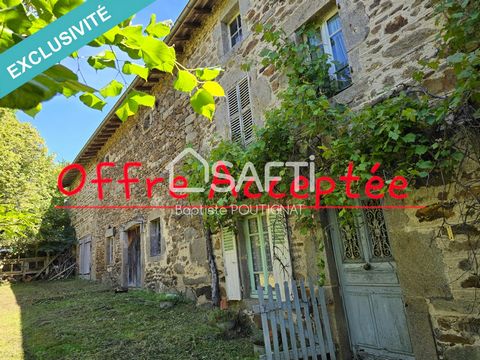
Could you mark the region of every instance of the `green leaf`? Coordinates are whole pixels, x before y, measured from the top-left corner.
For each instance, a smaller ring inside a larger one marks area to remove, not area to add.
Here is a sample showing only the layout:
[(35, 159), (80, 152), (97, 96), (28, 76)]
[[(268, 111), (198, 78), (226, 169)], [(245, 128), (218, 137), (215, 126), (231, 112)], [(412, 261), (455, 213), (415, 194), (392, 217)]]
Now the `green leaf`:
[(191, 98), (190, 102), (195, 112), (206, 117), (211, 120), (212, 120), (215, 110), (215, 102), (213, 96), (207, 91), (203, 89), (199, 89)]
[(459, 63), (463, 61), (464, 59), (464, 55), (466, 54), (459, 52), (456, 53), (452, 55), (447, 57), (447, 62), (453, 64)]
[(415, 147), (415, 154), (419, 155), (423, 155), (424, 154), (428, 151), (428, 147), (424, 145), (418, 145), (416, 146)]
[(115, 64), (116, 56), (114, 52), (109, 50), (107, 50), (95, 56), (90, 56), (87, 61), (90, 66), (97, 70), (101, 70), (107, 68), (107, 67), (111, 68), (115, 68)]
[(91, 93), (85, 93), (80, 96), (80, 99), (84, 104), (93, 109), (99, 110), (103, 110), (103, 109), (106, 104), (107, 103), (95, 95)]
[(414, 121), (416, 120), (417, 112), (416, 110), (411, 108), (407, 108), (402, 111), (401, 115), (412, 121)]
[(210, 93), (212, 95), (216, 97), (221, 97), (225, 96), (225, 94), (224, 90), (221, 85), (217, 82), (212, 81), (208, 81), (204, 83), (203, 88), (204, 89)]
[(192, 74), (188, 71), (183, 70), (179, 70), (178, 73), (176, 80), (174, 82), (174, 87), (176, 90), (184, 92), (189, 93), (197, 86), (197, 78)]
[(23, 5), (19, 4), (18, 5), (0, 10), (1, 27), (2, 31), (0, 33), (3, 33), (6, 28), (18, 34), (26, 34), (32, 24), (32, 23), (26, 13)]
[(218, 76), (223, 70), (221, 68), (215, 67), (217, 68), (202, 68), (196, 69), (196, 75), (199, 80), (204, 81), (210, 81), (216, 79)]
[(100, 94), (105, 98), (106, 97), (115, 97), (121, 94), (121, 93), (123, 89), (123, 84), (122, 84), (116, 80), (112, 80), (110, 83), (100, 90)]
[(153, 69), (157, 69), (171, 74), (175, 65), (176, 59), (175, 49), (172, 47), (167, 45), (162, 41), (156, 39), (152, 37), (146, 37), (143, 42), (141, 49), (143, 54), (143, 58), (148, 68)]
[(409, 143), (414, 142), (416, 138), (416, 135), (413, 133), (409, 133), (407, 134), (402, 138), (404, 142)]
[(391, 139), (396, 140), (399, 138), (399, 134), (395, 132), (391, 131), (389, 131), (388, 135)]
[(31, 117), (34, 118), (42, 109), (42, 104), (40, 103), (35, 107), (34, 108), (27, 110), (22, 111)]
[(57, 18), (62, 16), (71, 11), (78, 6), (84, 3), (84, 0), (57, 0), (54, 6), (53, 7), (53, 13)]
[(151, 35), (157, 38), (162, 38), (168, 35), (169, 35), (171, 29), (169, 24), (170, 23), (166, 21), (164, 22), (160, 22), (156, 23), (156, 14), (152, 14), (151, 17), (149, 25), (147, 26), (145, 30), (148, 35)]
[(123, 67), (122, 70), (123, 73), (129, 75), (134, 74), (139, 76), (142, 78), (146, 81), (148, 80), (149, 73), (148, 69), (140, 65), (133, 63), (126, 61), (128, 62), (125, 62)]
[(431, 170), (433, 167), (433, 163), (430, 161), (420, 161), (416, 164), (419, 169), (427, 170)]
[(41, 102), (47, 101), (57, 94), (62, 93), (65, 86), (73, 86), (73, 84), (79, 84), (77, 76), (69, 69), (62, 65), (57, 64), (15, 90), (6, 96), (0, 99), (0, 107), (12, 108), (22, 110), (29, 110), (35, 107)]
[(146, 93), (137, 91), (132, 91), (127, 95), (125, 99), (116, 111), (116, 115), (123, 121), (127, 121), (128, 117), (132, 116), (137, 113), (140, 106), (144, 106), (148, 107), (153, 108), (155, 104), (155, 97)]

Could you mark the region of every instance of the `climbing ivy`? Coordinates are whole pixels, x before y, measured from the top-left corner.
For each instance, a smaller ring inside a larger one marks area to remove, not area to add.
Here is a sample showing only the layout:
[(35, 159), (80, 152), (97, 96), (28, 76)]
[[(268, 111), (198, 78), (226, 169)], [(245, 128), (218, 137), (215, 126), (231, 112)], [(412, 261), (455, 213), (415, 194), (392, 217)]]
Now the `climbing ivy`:
[[(223, 96), (223, 90), (214, 80), (222, 71), (219, 67), (186, 69), (177, 59), (175, 48), (166, 44), (163, 39), (170, 34), (172, 23), (168, 21), (157, 22), (155, 14), (152, 14), (150, 22), (146, 27), (132, 24), (132, 18), (125, 20), (89, 44), (90, 48), (98, 48), (98, 54), (84, 58), (76, 52), (70, 55), (79, 65), (75, 71), (61, 64), (57, 64), (6, 96), (0, 99), (0, 107), (22, 110), (33, 117), (42, 109), (42, 103), (58, 95), (66, 97), (79, 96), (79, 100), (88, 107), (101, 111), (105, 107), (107, 98), (119, 96), (127, 83), (122, 74), (135, 75), (147, 80), (152, 71), (157, 70), (169, 74), (176, 74), (174, 85), (176, 89), (192, 95), (191, 102), (193, 110), (211, 120), (215, 110), (215, 97)], [(10, 48), (27, 37), (32, 35), (83, 3), (85, 0), (0, 0), (0, 53)], [(116, 115), (123, 121), (135, 114), (141, 106), (154, 107), (155, 97), (144, 92), (137, 91), (128, 95), (117, 108)], [(107, 69), (116, 69), (121, 82), (114, 79), (100, 89), (95, 89), (87, 84), (80, 70), (80, 62), (85, 62), (98, 72)]]
[[(273, 66), (285, 75), (288, 86), (279, 94), (280, 106), (265, 112), (265, 126), (256, 130), (256, 141), (245, 148), (229, 140), (220, 141), (212, 151), (210, 157), (210, 165), (219, 160), (228, 161), (234, 165), (230, 171), (236, 179), (246, 162), (252, 162), (260, 173), (267, 161), (307, 161), (311, 155), (315, 156), (317, 176), (327, 175), (336, 178), (345, 174), (349, 162), (355, 162), (355, 174), (363, 179), (370, 178), (372, 166), (377, 162), (381, 164), (377, 174), (387, 179), (394, 175), (401, 175), (407, 178), (411, 187), (428, 184), (452, 176), (465, 156), (465, 151), (460, 145), (463, 141), (459, 129), (460, 124), (469, 131), (478, 131), (478, 92), (479, 42), (474, 31), (480, 27), (480, 4), (475, 1), (462, 1), (439, 0), (436, 4), (438, 23), (443, 25), (440, 41), (441, 50), (437, 58), (421, 61), (425, 68), (416, 74), (410, 85), (400, 87), (387, 96), (361, 108), (353, 110), (337, 101), (335, 97), (342, 85), (328, 73), (330, 65), (328, 57), (306, 41), (298, 41), (307, 38), (315, 29), (305, 27), (297, 32), (297, 41), (289, 39), (281, 30), (275, 30), (270, 26), (257, 26), (256, 30), (268, 45), (262, 52), (264, 66)], [(425, 78), (446, 69), (452, 69), (456, 76), (455, 89), (447, 96), (432, 95), (422, 84)], [(270, 203), (271, 198), (264, 196), (253, 203), (239, 195), (235, 199), (230, 193), (216, 194), (215, 199), (208, 199), (205, 194), (201, 195), (201, 203), (213, 205)], [(350, 204), (340, 183), (335, 191), (326, 198), (326, 204)], [(293, 178), (293, 173), (282, 170), (283, 181), (275, 188), (280, 192), (286, 192)], [(312, 223), (312, 213), (303, 209), (299, 219), (309, 229)], [(191, 174), (190, 181), (201, 183), (201, 177), (194, 178), (198, 170), (193, 164), (186, 169)], [(211, 218), (213, 224), (232, 217), (219, 218), (217, 214)], [(299, 200), (287, 198), (281, 201), (295, 204)], [(365, 186), (360, 181), (358, 188)]]

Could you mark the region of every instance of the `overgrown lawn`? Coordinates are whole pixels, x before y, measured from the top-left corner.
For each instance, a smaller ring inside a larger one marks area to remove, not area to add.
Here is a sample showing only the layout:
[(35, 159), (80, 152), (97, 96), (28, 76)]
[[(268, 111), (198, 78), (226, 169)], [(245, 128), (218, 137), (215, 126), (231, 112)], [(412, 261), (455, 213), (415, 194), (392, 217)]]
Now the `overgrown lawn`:
[(207, 321), (209, 310), (196, 307), (190, 303), (177, 303), (173, 308), (161, 309), (162, 296), (144, 291), (131, 291), (127, 293), (116, 294), (110, 289), (94, 283), (80, 280), (59, 281), (9, 285), (0, 285), (0, 359), (190, 359), (253, 359), (253, 345), (249, 338), (237, 338), (229, 340)]

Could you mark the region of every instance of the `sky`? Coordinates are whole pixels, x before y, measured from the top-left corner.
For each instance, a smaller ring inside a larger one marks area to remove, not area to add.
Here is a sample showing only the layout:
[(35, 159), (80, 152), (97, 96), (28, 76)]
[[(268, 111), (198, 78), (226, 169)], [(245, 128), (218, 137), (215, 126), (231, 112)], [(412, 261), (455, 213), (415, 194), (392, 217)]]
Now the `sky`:
[[(111, 109), (118, 98), (110, 98), (102, 112), (88, 108), (78, 98), (72, 97), (68, 99), (62, 96), (58, 96), (43, 104), (43, 109), (34, 119), (20, 111), (16, 115), (21, 121), (30, 122), (40, 133), (45, 140), (50, 153), (55, 154), (57, 161), (65, 161), (72, 162), (98, 126)], [(175, 21), (187, 3), (187, 0), (176, 0), (172, 1), (158, 0), (137, 14), (134, 20), (134, 24), (148, 24), (152, 13), (157, 14), (157, 21), (170, 19)], [(94, 48), (83, 48), (79, 53), (82, 58), (80, 65), (81, 72), (87, 84), (97, 89), (101, 88), (118, 76), (117, 70), (108, 69), (97, 72), (86, 63), (86, 57), (97, 54), (102, 49)], [(77, 62), (72, 59), (68, 59), (61, 63), (75, 71), (79, 68)], [(134, 77), (125, 76), (127, 81), (131, 82)], [(121, 78), (117, 81), (123, 82)]]

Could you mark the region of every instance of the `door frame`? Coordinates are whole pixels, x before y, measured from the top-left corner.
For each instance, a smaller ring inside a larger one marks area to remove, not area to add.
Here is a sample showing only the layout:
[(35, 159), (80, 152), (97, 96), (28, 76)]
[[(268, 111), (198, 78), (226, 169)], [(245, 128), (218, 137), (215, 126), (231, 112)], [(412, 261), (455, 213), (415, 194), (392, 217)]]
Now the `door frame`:
[[(331, 244), (331, 249), (335, 266), (338, 282), (339, 291), (342, 299), (342, 306), (349, 343), (350, 350), (354, 359), (359, 359), (358, 354), (358, 349), (356, 349), (352, 337), (348, 315), (345, 293), (346, 287), (345, 272), (342, 267), (343, 263), (342, 252), (342, 243), (339, 225), (337, 215), (333, 212), (336, 210), (327, 210), (326, 219), (328, 226), (328, 231)], [(411, 332), (405, 308), (403, 308), (405, 314), (406, 326), (410, 340), (412, 351), (412, 355), (405, 355), (406, 360), (414, 359), (415, 357)], [(398, 277), (398, 273), (396, 263), (393, 256), (392, 261), (395, 263), (388, 262), (398, 280), (398, 286), (402, 300), (404, 301), (402, 288)], [(386, 355), (381, 353), (368, 355), (383, 357), (387, 360), (391, 358)], [(360, 241), (362, 243), (367, 240), (362, 237), (369, 235), (362, 233)], [(361, 266), (361, 262), (354, 262), (357, 266)], [(367, 243), (367, 247), (370, 249), (371, 244)], [(388, 231), (388, 224), (386, 223), (387, 232), (390, 234)], [(380, 263), (372, 262), (373, 264), (377, 265)], [(361, 233), (365, 231), (365, 229), (361, 229)], [(392, 352), (391, 356), (397, 355)], [(391, 359), (396, 359), (395, 356)], [(362, 219), (364, 215), (362, 212)], [(387, 221), (385, 217), (385, 222)]]
[(144, 253), (145, 233), (145, 219), (142, 217), (138, 217), (120, 226), (120, 238), (122, 258), (121, 277), (120, 282), (122, 287), (129, 288), (128, 269), (128, 232), (135, 227), (139, 227), (140, 237), (140, 283), (139, 287), (144, 287), (145, 275), (145, 257)]

